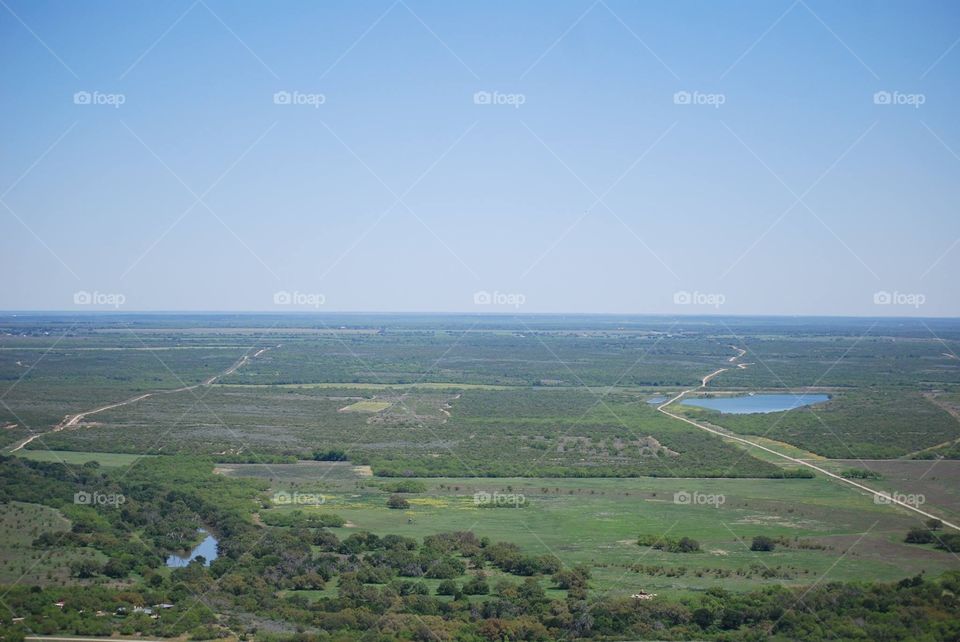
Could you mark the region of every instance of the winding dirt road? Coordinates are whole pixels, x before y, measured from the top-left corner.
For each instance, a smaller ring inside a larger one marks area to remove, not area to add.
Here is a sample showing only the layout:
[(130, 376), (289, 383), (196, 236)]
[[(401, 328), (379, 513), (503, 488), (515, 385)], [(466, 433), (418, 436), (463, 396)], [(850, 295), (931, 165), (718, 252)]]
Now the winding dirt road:
[[(960, 526), (950, 522), (937, 515), (928, 512), (896, 498), (887, 493), (882, 492), (824, 469), (812, 463), (783, 454), (765, 446), (753, 442), (747, 439), (719, 431), (683, 416), (669, 411), (667, 407), (691, 393), (697, 392), (704, 389), (710, 381), (731, 368), (721, 368), (703, 377), (701, 385), (681, 392), (677, 395), (657, 407), (658, 411), (670, 417), (684, 422), (709, 433), (754, 447), (793, 463), (813, 470), (831, 479), (854, 487), (871, 495), (876, 499), (880, 498), (880, 504), (896, 505), (928, 518), (937, 519), (941, 521), (943, 525), (960, 531)], [(732, 346), (741, 353), (727, 360), (732, 364), (745, 355), (747, 350)], [(737, 364), (737, 367), (744, 367), (749, 364)]]
[(150, 397), (161, 395), (185, 392), (212, 385), (217, 380), (232, 374), (245, 365), (253, 358), (258, 357), (271, 348), (262, 348), (252, 355), (244, 355), (227, 369), (206, 379), (200, 383), (184, 386), (179, 388), (155, 391), (138, 395), (122, 401), (113, 403), (82, 412), (68, 415), (58, 424), (48, 431), (39, 432), (16, 443), (7, 451), (12, 453), (22, 449), (38, 437), (76, 427), (89, 416), (120, 407), (129, 405)]

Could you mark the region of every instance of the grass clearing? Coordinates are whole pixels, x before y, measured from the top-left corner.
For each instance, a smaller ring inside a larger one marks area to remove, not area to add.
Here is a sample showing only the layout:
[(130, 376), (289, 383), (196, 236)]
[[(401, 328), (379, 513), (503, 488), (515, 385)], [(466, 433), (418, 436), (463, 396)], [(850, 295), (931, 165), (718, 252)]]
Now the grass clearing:
[(348, 406), (342, 408), (337, 412), (378, 413), (391, 407), (394, 403), (386, 401), (379, 401), (365, 400), (356, 402)]
[(105, 467), (119, 467), (131, 465), (143, 457), (150, 457), (154, 455), (139, 455), (123, 453), (96, 452), (54, 450), (40, 450), (24, 449), (16, 452), (17, 456), (36, 461), (52, 462), (72, 464), (82, 464), (94, 461)]
[[(358, 530), (418, 538), (441, 531), (471, 530), (481, 537), (518, 543), (528, 555), (556, 554), (567, 567), (585, 563), (593, 569), (595, 593), (629, 594), (641, 589), (664, 595), (692, 594), (714, 586), (743, 591), (774, 584), (807, 585), (829, 570), (831, 579), (861, 579), (892, 580), (923, 571), (935, 575), (947, 569), (960, 568), (960, 560), (944, 552), (903, 544), (903, 534), (918, 521), (905, 511), (875, 504), (871, 498), (822, 478), (801, 480), (671, 479), (529, 479), (421, 478), (428, 491), (409, 498), (409, 510), (385, 510), (386, 494), (355, 477), (343, 475), (335, 480), (315, 465), (289, 465), (274, 488), (323, 493), (327, 503), (309, 510), (338, 514), (350, 525), (334, 531), (341, 539)], [(670, 553), (636, 546), (640, 533), (694, 538), (700, 542), (704, 552), (692, 554)], [(473, 498), (479, 492), (523, 495), (525, 508), (479, 508)], [(773, 553), (758, 554), (748, 549), (755, 534), (784, 539)], [(250, 465), (235, 465), (231, 475), (265, 477), (267, 471)], [(725, 497), (720, 507), (682, 499), (710, 494)], [(278, 511), (297, 510), (285, 506), (268, 509)], [(849, 534), (868, 533), (861, 541)]]

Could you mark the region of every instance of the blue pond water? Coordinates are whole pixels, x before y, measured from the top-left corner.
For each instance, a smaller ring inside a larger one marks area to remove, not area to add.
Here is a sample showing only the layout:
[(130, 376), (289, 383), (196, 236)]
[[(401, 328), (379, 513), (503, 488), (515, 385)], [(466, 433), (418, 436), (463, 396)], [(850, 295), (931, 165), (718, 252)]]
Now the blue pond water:
[(217, 539), (212, 535), (201, 529), (201, 532), (207, 535), (195, 548), (191, 550), (188, 556), (184, 557), (176, 555), (170, 555), (166, 561), (166, 567), (179, 568), (188, 566), (191, 561), (200, 556), (205, 557), (205, 566), (209, 566), (210, 562), (217, 558)]
[(653, 405), (659, 405), (664, 403), (669, 399), (664, 396), (656, 396), (650, 398), (646, 400), (646, 403)]
[(729, 414), (743, 414), (779, 412), (828, 401), (830, 397), (826, 394), (758, 394), (705, 398), (683, 399), (682, 404), (687, 405), (706, 408)]

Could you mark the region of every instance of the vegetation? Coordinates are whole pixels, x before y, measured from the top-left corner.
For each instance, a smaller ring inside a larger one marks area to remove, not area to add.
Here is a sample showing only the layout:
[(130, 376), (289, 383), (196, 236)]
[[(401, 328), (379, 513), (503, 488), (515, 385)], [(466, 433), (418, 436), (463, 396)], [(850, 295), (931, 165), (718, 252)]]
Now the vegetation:
[(701, 551), (700, 543), (695, 540), (688, 537), (682, 537), (678, 539), (663, 536), (641, 535), (638, 539), (638, 545), (643, 546), (648, 546), (658, 550), (664, 550), (673, 553), (691, 553)]
[(776, 541), (772, 538), (767, 536), (759, 535), (753, 538), (750, 548), (751, 551), (764, 552), (769, 552), (774, 550), (776, 546)]
[(386, 504), (388, 508), (395, 509), (408, 509), (410, 505), (409, 501), (400, 495), (394, 494), (389, 497)]
[[(320, 321), (214, 319), (143, 316), (142, 344), (119, 322), (16, 318), (0, 336), (0, 378), (15, 383), (33, 365), (0, 407), (2, 443), (11, 444), (29, 434), (26, 425), (50, 429), (67, 415), (153, 391), (140, 401), (91, 415), (77, 427), (48, 433), (0, 462), (0, 589), (6, 608), (0, 615), (0, 639), (18, 640), (28, 635), (220, 638), (291, 641), (644, 639), (779, 640), (936, 640), (960, 638), (960, 536), (937, 519), (918, 524), (904, 512), (876, 504), (838, 482), (706, 433), (656, 411), (647, 399), (697, 385), (704, 373), (729, 367), (708, 386), (764, 390), (793, 386), (831, 386), (832, 402), (815, 408), (760, 416), (730, 416), (683, 410), (738, 433), (768, 436), (790, 446), (849, 459), (820, 466), (881, 487), (926, 495), (934, 513), (950, 505), (957, 468), (911, 461), (960, 436), (950, 413), (960, 375), (924, 326), (880, 321), (869, 337), (855, 321), (742, 320), (681, 322), (675, 329), (661, 320), (536, 318), (524, 327), (503, 319), (353, 317)], [(201, 527), (218, 539), (217, 558), (170, 569), (165, 559), (197, 545)], [(222, 379), (187, 392), (157, 361), (158, 354), (188, 383), (202, 383), (236, 363), (252, 344), (271, 348)], [(762, 361), (770, 367), (731, 368), (732, 343), (748, 348), (744, 362)], [(944, 343), (956, 347), (960, 329), (931, 320)], [(848, 460), (867, 455), (904, 458), (860, 468)], [(725, 499), (708, 505), (692, 500), (695, 488)], [(278, 503), (277, 492), (324, 501)], [(489, 505), (527, 510), (478, 510)]]

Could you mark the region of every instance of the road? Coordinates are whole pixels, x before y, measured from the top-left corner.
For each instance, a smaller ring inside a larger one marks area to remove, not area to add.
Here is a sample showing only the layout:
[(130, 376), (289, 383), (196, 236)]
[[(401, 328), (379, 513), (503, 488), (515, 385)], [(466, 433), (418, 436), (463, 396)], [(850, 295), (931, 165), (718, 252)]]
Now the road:
[(253, 358), (258, 357), (271, 348), (261, 348), (252, 357), (246, 354), (221, 373), (214, 375), (199, 383), (178, 388), (155, 391), (138, 395), (122, 401), (113, 403), (75, 414), (68, 415), (58, 424), (48, 431), (39, 432), (16, 443), (8, 452), (12, 453), (20, 450), (42, 435), (58, 432), (75, 427), (87, 417), (96, 414), (112, 409), (129, 405), (153, 396), (165, 394), (171, 394), (190, 391), (202, 387), (211, 385), (219, 379), (230, 375), (248, 363)]
[[(960, 532), (960, 526), (946, 520), (942, 517), (923, 510), (882, 492), (824, 469), (812, 463), (783, 454), (765, 446), (753, 442), (747, 439), (722, 432), (678, 414), (668, 411), (667, 407), (683, 398), (687, 395), (704, 389), (713, 378), (730, 369), (721, 368), (703, 377), (700, 386), (683, 391), (674, 397), (657, 407), (658, 411), (670, 417), (684, 422), (712, 434), (757, 448), (798, 465), (811, 469), (833, 480), (852, 486), (873, 496), (882, 499), (882, 504), (896, 505), (923, 516), (927, 518), (938, 519), (946, 526)], [(741, 353), (728, 361), (733, 364), (746, 354), (746, 350), (732, 346)], [(744, 366), (748, 364), (738, 364)]]

